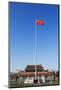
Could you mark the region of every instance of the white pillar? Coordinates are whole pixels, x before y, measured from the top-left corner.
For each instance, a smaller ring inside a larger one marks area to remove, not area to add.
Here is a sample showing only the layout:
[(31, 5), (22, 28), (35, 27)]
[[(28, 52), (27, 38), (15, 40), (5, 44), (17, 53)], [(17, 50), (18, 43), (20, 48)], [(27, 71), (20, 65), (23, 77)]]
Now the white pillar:
[(38, 77), (38, 83), (40, 83), (39, 76)]
[(45, 76), (41, 76), (42, 82), (45, 83)]

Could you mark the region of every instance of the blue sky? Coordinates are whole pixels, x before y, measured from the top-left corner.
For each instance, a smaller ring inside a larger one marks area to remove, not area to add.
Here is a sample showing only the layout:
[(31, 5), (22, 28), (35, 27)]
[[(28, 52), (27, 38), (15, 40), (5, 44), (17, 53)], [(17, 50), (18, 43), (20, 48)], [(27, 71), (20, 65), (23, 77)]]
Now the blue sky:
[(10, 3), (9, 4), (9, 21), (10, 37), (10, 71), (22, 70), (25, 69), (26, 65), (29, 64), (35, 64), (35, 20), (44, 20), (45, 23), (44, 26), (39, 25), (38, 27), (36, 24), (36, 28), (37, 36), (36, 34), (37, 41), (36, 39), (37, 43), (37, 64), (41, 64), (45, 67), (49, 69), (58, 70), (58, 6), (56, 5), (49, 5), (37, 4), (33, 4), (17, 3), (12, 2)]

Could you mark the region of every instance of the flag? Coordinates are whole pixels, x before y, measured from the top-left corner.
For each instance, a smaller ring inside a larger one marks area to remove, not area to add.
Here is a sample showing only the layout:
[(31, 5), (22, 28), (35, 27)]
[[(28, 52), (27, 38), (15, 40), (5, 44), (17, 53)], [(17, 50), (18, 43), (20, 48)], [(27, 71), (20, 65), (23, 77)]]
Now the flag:
[(36, 25), (44, 25), (44, 21), (42, 20), (36, 20)]

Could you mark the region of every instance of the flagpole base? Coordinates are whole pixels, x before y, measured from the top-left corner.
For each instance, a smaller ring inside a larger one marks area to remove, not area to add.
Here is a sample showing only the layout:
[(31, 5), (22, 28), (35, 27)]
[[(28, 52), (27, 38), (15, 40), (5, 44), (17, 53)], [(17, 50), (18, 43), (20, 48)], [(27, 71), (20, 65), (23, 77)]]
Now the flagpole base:
[(38, 84), (38, 79), (34, 79), (33, 83), (36, 84)]

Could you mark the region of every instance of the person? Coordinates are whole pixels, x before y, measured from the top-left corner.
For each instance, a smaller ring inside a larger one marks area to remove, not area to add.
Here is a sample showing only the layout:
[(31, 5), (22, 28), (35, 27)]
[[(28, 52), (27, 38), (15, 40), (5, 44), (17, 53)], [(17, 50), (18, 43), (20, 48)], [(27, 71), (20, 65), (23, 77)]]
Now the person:
[(17, 83), (17, 81), (19, 77), (17, 76), (16, 76), (15, 80)]

